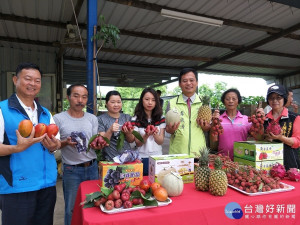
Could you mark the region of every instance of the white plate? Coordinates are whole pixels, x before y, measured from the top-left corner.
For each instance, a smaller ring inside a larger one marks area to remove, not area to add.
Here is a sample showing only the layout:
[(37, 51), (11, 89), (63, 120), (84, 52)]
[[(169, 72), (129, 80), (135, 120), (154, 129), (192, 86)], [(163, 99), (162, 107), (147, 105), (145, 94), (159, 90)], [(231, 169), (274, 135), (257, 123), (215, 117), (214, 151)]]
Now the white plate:
[(294, 189), (295, 189), (295, 187), (291, 185), (286, 184), (282, 182), (280, 183), (284, 185), (284, 188), (277, 189), (273, 189), (270, 191), (263, 192), (249, 193), (233, 186), (232, 185), (228, 185), (229, 187), (234, 189), (240, 192), (249, 196), (254, 196), (270, 194), (284, 192), (290, 191)]
[(158, 206), (137, 206), (130, 208), (128, 208), (124, 209), (123, 207), (119, 208), (114, 208), (111, 210), (106, 210), (104, 206), (101, 203), (100, 208), (104, 213), (111, 214), (120, 213), (132, 211), (145, 209), (157, 207), (166, 206), (173, 202), (172, 201), (169, 197), (167, 200), (163, 202), (157, 201), (158, 202)]

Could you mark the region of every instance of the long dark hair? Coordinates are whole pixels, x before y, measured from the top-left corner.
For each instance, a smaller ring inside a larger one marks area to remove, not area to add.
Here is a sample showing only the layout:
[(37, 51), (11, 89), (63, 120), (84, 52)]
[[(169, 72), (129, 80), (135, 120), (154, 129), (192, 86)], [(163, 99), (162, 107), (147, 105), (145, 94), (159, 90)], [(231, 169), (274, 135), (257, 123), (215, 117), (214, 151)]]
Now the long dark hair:
[(137, 118), (137, 122), (140, 122), (143, 127), (147, 127), (148, 123), (147, 115), (146, 114), (143, 105), (143, 98), (146, 93), (150, 92), (154, 96), (155, 100), (155, 106), (153, 110), (152, 111), (151, 120), (151, 124), (153, 124), (154, 126), (155, 122), (156, 122), (160, 120), (162, 115), (162, 110), (161, 108), (159, 99), (157, 94), (155, 90), (151, 88), (145, 88), (141, 94), (139, 101), (135, 109), (135, 114)]

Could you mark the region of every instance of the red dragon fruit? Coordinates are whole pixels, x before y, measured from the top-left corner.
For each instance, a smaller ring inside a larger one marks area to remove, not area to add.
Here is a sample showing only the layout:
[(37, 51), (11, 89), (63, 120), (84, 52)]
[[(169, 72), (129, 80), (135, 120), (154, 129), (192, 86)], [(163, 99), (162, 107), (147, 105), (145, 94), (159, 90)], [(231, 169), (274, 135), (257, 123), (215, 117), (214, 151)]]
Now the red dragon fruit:
[(280, 179), (284, 179), (284, 178), (286, 174), (285, 168), (282, 164), (278, 163), (277, 163), (274, 165), (273, 166), (270, 171), (270, 175), (273, 177), (279, 177)]
[(277, 135), (281, 133), (281, 129), (280, 125), (276, 122), (275, 121), (271, 121), (266, 129), (266, 133), (270, 133), (270, 132), (274, 134), (275, 135)]
[(300, 179), (300, 170), (296, 168), (290, 168), (287, 172), (288, 178), (293, 181), (299, 181)]

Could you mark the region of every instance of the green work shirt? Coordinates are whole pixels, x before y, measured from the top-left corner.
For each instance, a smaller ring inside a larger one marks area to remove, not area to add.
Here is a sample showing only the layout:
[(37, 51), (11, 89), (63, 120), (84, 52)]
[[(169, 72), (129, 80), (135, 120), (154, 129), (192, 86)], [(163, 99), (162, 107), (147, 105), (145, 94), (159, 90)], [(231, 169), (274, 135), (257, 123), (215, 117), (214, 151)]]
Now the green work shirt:
[(189, 116), (188, 108), (187, 104), (184, 100), (182, 94), (170, 100), (170, 109), (176, 108), (178, 112), (180, 112), (181, 117), (181, 121), (178, 130), (175, 131), (175, 133), (171, 135), (169, 151), (169, 154), (187, 154), (193, 156), (199, 155), (199, 150), (204, 147), (206, 147), (206, 142), (205, 137), (203, 131), (196, 121), (199, 109), (202, 104), (198, 95), (197, 94), (194, 101), (191, 105), (191, 116)]

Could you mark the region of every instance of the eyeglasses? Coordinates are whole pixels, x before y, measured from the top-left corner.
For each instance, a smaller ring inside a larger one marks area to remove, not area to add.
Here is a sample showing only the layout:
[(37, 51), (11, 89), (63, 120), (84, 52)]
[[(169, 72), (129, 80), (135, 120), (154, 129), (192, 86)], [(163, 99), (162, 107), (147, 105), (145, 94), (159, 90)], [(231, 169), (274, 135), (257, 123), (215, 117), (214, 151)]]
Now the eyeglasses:
[(283, 97), (279, 96), (275, 97), (274, 97), (267, 99), (270, 101), (275, 101), (275, 100), (279, 101), (283, 99)]

